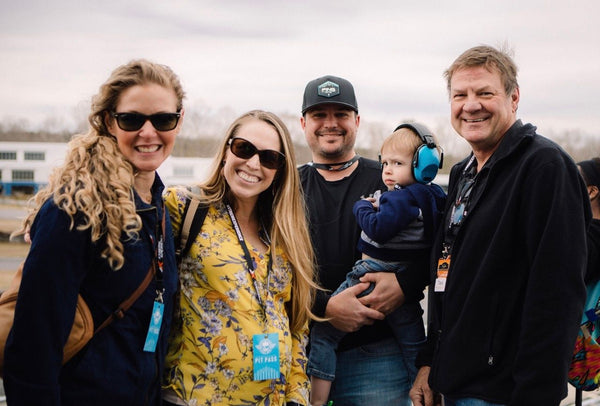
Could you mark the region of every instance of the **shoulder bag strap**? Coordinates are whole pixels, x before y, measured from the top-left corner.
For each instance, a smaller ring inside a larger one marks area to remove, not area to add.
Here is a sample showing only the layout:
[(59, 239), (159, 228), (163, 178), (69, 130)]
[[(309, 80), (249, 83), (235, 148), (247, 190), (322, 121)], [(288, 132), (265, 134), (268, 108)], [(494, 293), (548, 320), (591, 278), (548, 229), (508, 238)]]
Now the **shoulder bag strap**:
[(126, 311), (127, 311), (146, 289), (152, 280), (154, 276), (154, 261), (148, 271), (145, 278), (135, 291), (125, 300), (121, 303), (118, 307), (99, 327), (95, 329), (94, 334), (96, 334), (111, 323), (116, 319), (120, 319), (124, 317)]
[(191, 227), (194, 220), (195, 214), (200, 202), (197, 198), (191, 198), (189, 202), (186, 206), (184, 212), (184, 218), (180, 229), (179, 244), (176, 250), (176, 256), (179, 262), (184, 253), (186, 249)]
[(208, 211), (208, 206), (200, 205), (202, 206), (197, 207), (194, 214), (192, 222), (190, 226), (187, 242), (185, 245), (182, 245), (181, 258), (183, 258), (189, 251), (193, 243), (200, 231), (202, 227)]
[[(122, 319), (126, 312), (148, 287), (156, 272), (155, 266), (157, 261), (153, 260), (144, 279), (134, 292), (118, 306), (118, 308), (94, 331), (94, 335), (106, 327), (116, 319)], [(162, 227), (163, 236), (166, 236), (166, 209), (163, 204)]]

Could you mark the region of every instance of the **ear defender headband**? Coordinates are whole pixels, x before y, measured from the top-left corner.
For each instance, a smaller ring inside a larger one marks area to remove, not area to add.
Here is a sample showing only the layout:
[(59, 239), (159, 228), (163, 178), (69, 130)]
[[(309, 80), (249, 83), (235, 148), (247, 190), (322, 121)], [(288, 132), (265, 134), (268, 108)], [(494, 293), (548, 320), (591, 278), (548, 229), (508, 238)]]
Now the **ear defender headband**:
[(438, 150), (431, 132), (426, 126), (416, 123), (404, 123), (395, 128), (394, 132), (402, 128), (408, 128), (417, 134), (424, 144), (418, 147), (413, 156), (412, 166), (413, 170), (413, 176), (417, 182), (426, 184), (432, 181), (437, 174), (438, 170), (442, 168), (443, 162), (443, 153)]

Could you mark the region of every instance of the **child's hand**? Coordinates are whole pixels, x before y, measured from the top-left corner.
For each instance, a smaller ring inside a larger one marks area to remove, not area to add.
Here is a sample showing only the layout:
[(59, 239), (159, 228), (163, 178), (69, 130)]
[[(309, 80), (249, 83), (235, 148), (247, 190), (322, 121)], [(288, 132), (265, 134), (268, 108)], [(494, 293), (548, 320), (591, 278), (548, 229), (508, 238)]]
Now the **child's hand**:
[(367, 199), (367, 200), (371, 202), (373, 206), (373, 208), (377, 210), (378, 208), (378, 206), (379, 200), (375, 198), (371, 197)]
[(372, 197), (362, 197), (361, 200), (365, 200), (370, 202), (372, 204), (374, 209), (378, 209), (378, 203), (377, 199), (376, 199)]
[(376, 209), (378, 209), (378, 204), (381, 193), (378, 189), (375, 193), (368, 196), (361, 196), (361, 199), (369, 201), (373, 206)]
[(373, 195), (372, 198), (373, 200), (370, 202), (372, 203), (374, 208), (377, 209), (378, 209), (380, 196), (381, 196), (381, 192), (380, 190), (376, 190)]

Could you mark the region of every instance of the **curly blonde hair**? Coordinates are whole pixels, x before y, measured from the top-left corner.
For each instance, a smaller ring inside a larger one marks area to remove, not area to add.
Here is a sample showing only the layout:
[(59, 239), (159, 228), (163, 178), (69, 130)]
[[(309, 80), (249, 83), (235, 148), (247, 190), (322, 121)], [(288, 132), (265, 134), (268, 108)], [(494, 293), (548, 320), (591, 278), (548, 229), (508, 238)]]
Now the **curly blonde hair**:
[(137, 214), (133, 196), (133, 189), (135, 170), (120, 151), (115, 137), (111, 135), (107, 126), (107, 120), (111, 119), (108, 114), (115, 110), (122, 93), (130, 87), (152, 83), (171, 89), (175, 92), (178, 102), (178, 110), (181, 110), (184, 93), (178, 78), (169, 67), (141, 59), (132, 61), (115, 69), (105, 83), (100, 86), (99, 93), (92, 98), (91, 112), (88, 118), (91, 127), (86, 134), (74, 136), (68, 145), (68, 150), (63, 164), (52, 171), (48, 185), (41, 190), (32, 198), (33, 208), (25, 219), (22, 228), (14, 234), (23, 234), (27, 232), (44, 202), (51, 198), (57, 206), (68, 214), (71, 220), (71, 230), (75, 225), (75, 215), (78, 214), (77, 229), (82, 230), (90, 229), (92, 242), (98, 242), (102, 237), (104, 246), (101, 253), (102, 257), (107, 259), (112, 269), (117, 270), (124, 265), (124, 249), (121, 237), (124, 232), (128, 238), (136, 238), (142, 226), (141, 220)]
[(282, 248), (291, 264), (293, 271), (292, 300), (289, 312), (291, 331), (301, 332), (310, 318), (316, 318), (311, 311), (316, 289), (318, 288), (314, 281), (315, 269), (315, 259), (308, 228), (298, 172), (292, 142), (288, 129), (278, 116), (272, 113), (260, 110), (252, 110), (239, 117), (230, 125), (219, 147), (218, 153), (214, 160), (208, 179), (199, 186), (202, 193), (197, 196), (205, 205), (225, 202), (235, 204), (221, 167), (228, 148), (228, 140), (234, 137), (243, 125), (254, 120), (260, 120), (272, 126), (278, 134), (282, 145), (282, 152), (285, 156), (285, 165), (278, 170), (271, 186), (260, 194), (257, 205), (259, 218), (268, 230), (271, 237), (271, 253), (278, 245)]

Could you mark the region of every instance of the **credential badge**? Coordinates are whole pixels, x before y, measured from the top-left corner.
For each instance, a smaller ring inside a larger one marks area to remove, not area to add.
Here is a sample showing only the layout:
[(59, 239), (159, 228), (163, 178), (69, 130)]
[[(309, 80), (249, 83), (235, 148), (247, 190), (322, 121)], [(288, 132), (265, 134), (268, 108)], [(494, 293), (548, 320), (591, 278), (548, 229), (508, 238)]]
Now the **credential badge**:
[(332, 97), (340, 94), (340, 90), (339, 85), (331, 81), (327, 81), (322, 84), (318, 86), (318, 92), (317, 92), (319, 96), (328, 97)]

